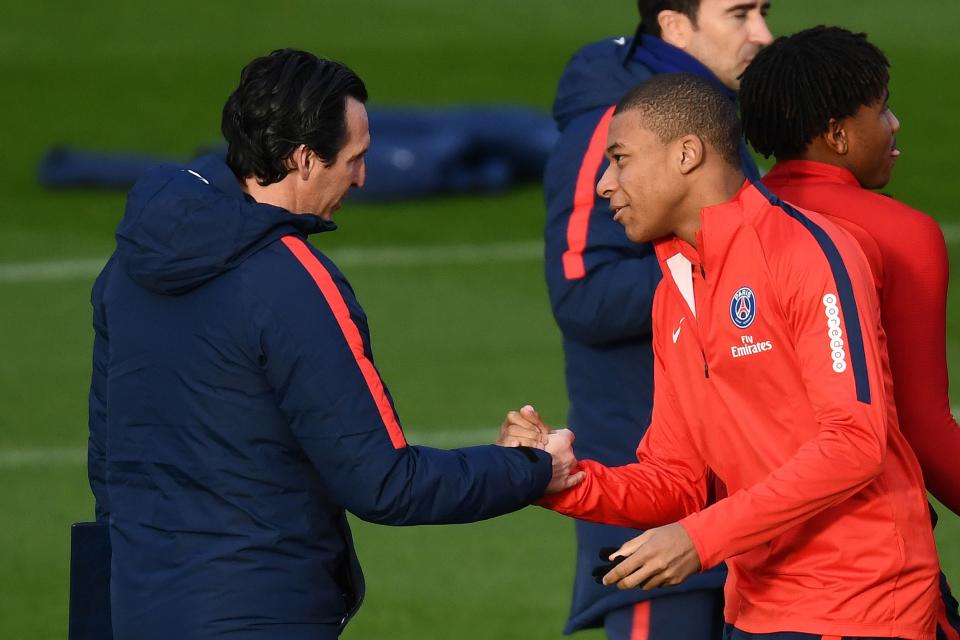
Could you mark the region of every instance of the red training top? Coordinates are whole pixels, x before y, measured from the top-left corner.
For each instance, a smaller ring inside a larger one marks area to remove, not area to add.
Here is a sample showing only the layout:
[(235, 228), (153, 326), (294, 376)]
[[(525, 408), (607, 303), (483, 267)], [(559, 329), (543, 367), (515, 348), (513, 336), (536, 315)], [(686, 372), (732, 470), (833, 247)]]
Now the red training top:
[(818, 212), (845, 229), (859, 241), (871, 265), (880, 299), (881, 321), (886, 334), (899, 427), (915, 452), (922, 468), (926, 485), (933, 495), (956, 514), (960, 514), (960, 428), (952, 415), (949, 402), (945, 336), (946, 298), (949, 273), (946, 247), (941, 229), (932, 218), (891, 198), (863, 189), (849, 170), (827, 164), (808, 161), (779, 162), (762, 181), (770, 190), (787, 201)]
[[(704, 570), (726, 559), (738, 610), (727, 614), (740, 629), (752, 633), (795, 631), (815, 634), (894, 637), (933, 640), (938, 589), (938, 564), (920, 468), (887, 405), (887, 358), (880, 341), (879, 306), (869, 265), (855, 239), (817, 214), (786, 205), (764, 190), (746, 184), (730, 202), (703, 209), (696, 249), (673, 236), (655, 243), (665, 276), (657, 290), (653, 306), (654, 406), (650, 428), (638, 448), (638, 463), (612, 468), (582, 460), (585, 480), (576, 488), (541, 499), (541, 504), (570, 516), (611, 524), (645, 529), (679, 520), (692, 539)], [(713, 473), (726, 487), (728, 496), (707, 506)]]

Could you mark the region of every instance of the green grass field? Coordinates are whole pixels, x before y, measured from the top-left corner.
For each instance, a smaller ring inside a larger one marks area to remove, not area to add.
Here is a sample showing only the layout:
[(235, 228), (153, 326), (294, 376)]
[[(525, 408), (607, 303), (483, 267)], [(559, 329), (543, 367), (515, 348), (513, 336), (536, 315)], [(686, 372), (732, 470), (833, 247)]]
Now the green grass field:
[[(86, 403), (90, 353), (89, 267), (27, 281), (10, 264), (106, 258), (124, 200), (118, 193), (44, 193), (34, 181), (35, 166), (44, 149), (56, 143), (187, 156), (198, 146), (218, 140), (219, 112), (245, 61), (279, 46), (297, 46), (346, 61), (367, 80), (373, 104), (516, 103), (548, 108), (561, 67), (580, 43), (633, 30), (635, 4), (629, 0), (588, 2), (424, 0), (339, 0), (273, 3), (242, 9), (237, 3), (169, 1), (165, 3), (12, 3), (0, 23), (4, 155), (0, 161), (0, 481), (0, 639), (65, 638), (69, 523), (91, 518), (92, 503), (85, 477)], [(371, 319), (375, 354), (412, 440), (444, 447), (491, 441), (504, 411), (530, 401), (553, 423), (562, 423), (566, 409), (559, 335), (550, 315), (536, 247), (544, 215), (539, 188), (532, 185), (498, 197), (445, 199), (399, 205), (347, 206), (339, 215), (340, 231), (315, 241), (335, 258), (355, 248), (395, 248), (426, 256), (449, 245), (468, 245), (467, 258), (419, 264), (357, 264), (348, 259), (344, 267)], [(572, 523), (541, 510), (532, 509), (479, 525), (393, 529), (356, 522), (355, 533), (368, 581), (367, 602), (344, 636), (348, 638), (550, 638), (559, 636), (569, 599), (573, 544)], [(903, 123), (899, 144), (904, 153), (888, 192), (935, 215), (945, 227), (955, 266), (960, 235), (955, 153), (960, 138), (952, 116), (960, 91), (943, 77), (960, 59), (955, 30), (960, 14), (956, 0), (925, 0), (909, 7), (893, 0), (781, 0), (773, 9), (769, 23), (776, 34), (824, 22), (868, 31), (893, 61), (892, 105)], [(938, 530), (944, 567), (960, 581), (960, 521), (946, 513)], [(955, 374), (960, 351), (957, 298), (951, 292), (949, 358)], [(520, 249), (483, 262), (469, 259), (479, 244)]]

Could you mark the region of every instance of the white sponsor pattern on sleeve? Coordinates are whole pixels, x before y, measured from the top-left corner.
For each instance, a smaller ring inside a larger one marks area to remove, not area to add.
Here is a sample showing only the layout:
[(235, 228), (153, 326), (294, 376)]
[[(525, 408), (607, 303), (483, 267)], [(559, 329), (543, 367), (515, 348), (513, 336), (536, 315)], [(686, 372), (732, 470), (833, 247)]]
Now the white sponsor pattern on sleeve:
[(823, 296), (822, 302), (825, 308), (825, 314), (827, 318), (828, 334), (829, 344), (833, 361), (833, 370), (837, 373), (843, 373), (847, 367), (845, 350), (844, 349), (843, 333), (841, 328), (840, 313), (837, 303), (837, 298), (835, 294), (829, 293)]

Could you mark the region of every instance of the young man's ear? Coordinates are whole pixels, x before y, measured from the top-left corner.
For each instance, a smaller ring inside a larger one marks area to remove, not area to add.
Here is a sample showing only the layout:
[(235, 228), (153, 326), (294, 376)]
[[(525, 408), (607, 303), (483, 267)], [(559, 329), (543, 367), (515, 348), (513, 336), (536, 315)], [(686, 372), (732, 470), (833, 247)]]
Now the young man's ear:
[(822, 134), (822, 138), (829, 149), (838, 155), (846, 155), (849, 150), (849, 142), (843, 121), (838, 121), (831, 117), (826, 132)]
[(678, 168), (683, 175), (687, 175), (703, 163), (705, 148), (704, 143), (700, 137), (695, 135), (687, 135), (682, 137), (678, 141), (678, 149), (679, 153), (678, 162)]

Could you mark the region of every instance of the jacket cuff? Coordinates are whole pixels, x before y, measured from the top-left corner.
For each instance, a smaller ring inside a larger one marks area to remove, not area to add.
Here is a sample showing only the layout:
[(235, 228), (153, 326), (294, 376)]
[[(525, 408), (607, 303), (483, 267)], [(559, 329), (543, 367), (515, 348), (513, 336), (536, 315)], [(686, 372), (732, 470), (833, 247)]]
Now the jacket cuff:
[(541, 507), (552, 510), (562, 502), (562, 498), (569, 490), (563, 492), (551, 494), (546, 494), (534, 501), (534, 504)]
[(524, 447), (517, 447), (513, 450), (518, 450), (534, 467), (534, 488), (532, 493), (528, 495), (528, 502), (536, 504), (535, 500), (543, 495), (552, 478), (552, 457), (548, 452), (534, 448)]
[(699, 558), (701, 567), (700, 572), (705, 572), (722, 562), (724, 558), (714, 558), (718, 551), (711, 548), (711, 544), (712, 540), (706, 528), (702, 526), (701, 512), (696, 512), (680, 520), (679, 523), (685, 530), (693, 543)]
[[(587, 485), (591, 479), (591, 475), (587, 471), (586, 476), (582, 482), (575, 486), (559, 492), (544, 495), (534, 502), (534, 504), (561, 514), (573, 517), (578, 517), (578, 509), (576, 508), (586, 494)], [(574, 473), (585, 470), (579, 465), (570, 472)], [(552, 458), (551, 460), (551, 478), (552, 476)]]

